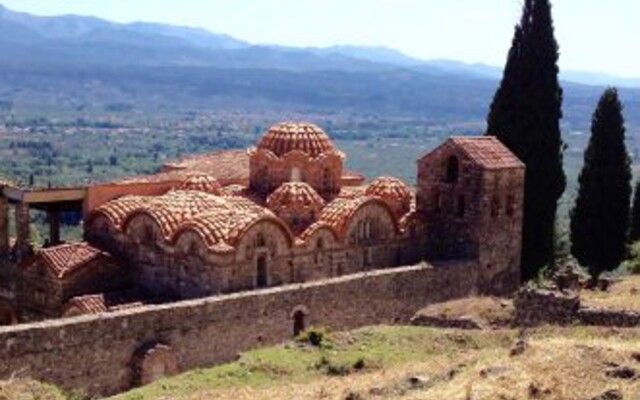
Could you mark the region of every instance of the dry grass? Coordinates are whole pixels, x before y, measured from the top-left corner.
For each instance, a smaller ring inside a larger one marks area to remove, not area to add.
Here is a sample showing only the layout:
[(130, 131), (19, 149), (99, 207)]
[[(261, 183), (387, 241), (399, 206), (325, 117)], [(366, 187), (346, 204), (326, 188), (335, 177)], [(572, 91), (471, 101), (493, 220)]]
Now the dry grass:
[(483, 327), (503, 327), (510, 326), (513, 318), (514, 309), (512, 301), (507, 299), (491, 297), (472, 297), (432, 305), (418, 312), (419, 315), (449, 319), (453, 319), (468, 318), (478, 323)]
[[(610, 378), (606, 374), (613, 364), (639, 368), (640, 363), (631, 356), (640, 344), (640, 331), (628, 331), (608, 335), (602, 330), (573, 329), (542, 330), (534, 334), (525, 353), (511, 358), (507, 349), (493, 349), (462, 352), (454, 355), (442, 355), (426, 359), (422, 362), (414, 362), (367, 373), (361, 373), (339, 378), (321, 378), (307, 384), (282, 384), (267, 389), (253, 388), (238, 388), (200, 393), (186, 398), (193, 400), (234, 399), (243, 400), (272, 399), (324, 399), (444, 400), (493, 400), (497, 399), (514, 400), (542, 399), (547, 400), (587, 400), (607, 390), (618, 389), (623, 393), (625, 399), (632, 399), (640, 393), (640, 380), (629, 380)], [(422, 388), (413, 388), (407, 383), (410, 376), (425, 376), (427, 384)]]
[(640, 276), (629, 276), (613, 284), (610, 289), (606, 292), (601, 291), (583, 290), (580, 294), (582, 304), (586, 306), (611, 309), (628, 310), (640, 312)]
[(63, 400), (64, 398), (60, 391), (48, 385), (45, 385), (31, 380), (21, 379), (13, 379), (8, 381), (0, 382), (0, 400)]

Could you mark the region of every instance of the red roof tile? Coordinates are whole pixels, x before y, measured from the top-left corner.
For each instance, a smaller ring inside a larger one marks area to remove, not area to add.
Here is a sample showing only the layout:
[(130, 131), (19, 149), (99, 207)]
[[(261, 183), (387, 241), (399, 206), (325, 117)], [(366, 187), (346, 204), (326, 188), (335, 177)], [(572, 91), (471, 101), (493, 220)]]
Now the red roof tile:
[(111, 257), (107, 254), (95, 248), (84, 242), (79, 242), (60, 245), (39, 250), (36, 254), (34, 260), (28, 265), (31, 265), (39, 259), (53, 272), (58, 279), (64, 279), (73, 273), (80, 270), (91, 262), (101, 257), (106, 261), (111, 261)]
[(466, 155), (474, 162), (485, 168), (490, 169), (519, 168), (524, 168), (524, 164), (503, 144), (496, 138), (492, 136), (456, 136), (450, 138), (450, 141), (463, 150)]
[(259, 149), (269, 150), (279, 157), (291, 151), (296, 150), (301, 151), (314, 158), (324, 153), (335, 150), (335, 148), (328, 135), (320, 128), (314, 124), (306, 123), (280, 123), (270, 128), (262, 138), (258, 146)]

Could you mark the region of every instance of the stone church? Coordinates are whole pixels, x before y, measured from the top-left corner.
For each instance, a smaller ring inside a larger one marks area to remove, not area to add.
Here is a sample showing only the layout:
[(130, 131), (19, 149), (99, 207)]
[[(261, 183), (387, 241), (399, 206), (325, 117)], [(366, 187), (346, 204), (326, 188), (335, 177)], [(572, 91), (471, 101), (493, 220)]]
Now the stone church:
[[(503, 293), (513, 289), (519, 281), (524, 165), (494, 137), (452, 137), (417, 161), (417, 182), (413, 186), (393, 177), (380, 177), (367, 182), (363, 176), (344, 167), (346, 157), (319, 126), (303, 123), (282, 123), (269, 128), (254, 148), (245, 151), (233, 150), (186, 158), (164, 165), (160, 173), (86, 187), (57, 189), (24, 189), (3, 182), (0, 200), (0, 324), (5, 324), (112, 311), (152, 303), (161, 303), (326, 279), (370, 270), (409, 265), (424, 261), (442, 265), (455, 260), (476, 260), (482, 280), (478, 292)], [(48, 248), (33, 249), (28, 239), (30, 207), (47, 211), (51, 228)], [(80, 209), (84, 216), (84, 242), (68, 243), (59, 240), (60, 211)], [(14, 209), (16, 238), (9, 238), (9, 208)]]

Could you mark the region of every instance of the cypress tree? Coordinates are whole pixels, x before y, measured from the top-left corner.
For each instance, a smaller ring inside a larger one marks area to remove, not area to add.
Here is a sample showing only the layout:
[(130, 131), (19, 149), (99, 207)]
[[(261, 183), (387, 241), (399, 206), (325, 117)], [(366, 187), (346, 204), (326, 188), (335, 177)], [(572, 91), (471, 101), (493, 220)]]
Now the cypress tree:
[(535, 277), (541, 269), (553, 261), (556, 211), (558, 200), (564, 191), (566, 184), (562, 163), (563, 143), (561, 137), (560, 124), (563, 93), (558, 80), (558, 47), (555, 37), (549, 0), (525, 0), (522, 18), (516, 29), (501, 83), (494, 97), (487, 120), (487, 134), (494, 135), (526, 164), (523, 229), (522, 276), (525, 280)]
[(631, 162), (625, 146), (625, 130), (621, 104), (616, 89), (607, 89), (602, 96), (592, 118), (591, 137), (584, 156), (584, 165), (579, 178), (579, 190), (575, 205), (571, 213), (571, 229), (572, 253), (581, 264), (587, 267), (593, 278), (597, 278), (602, 272), (615, 269), (626, 256), (626, 239), (628, 230), (631, 192)]
[(631, 242), (636, 242), (640, 240), (640, 180), (636, 184), (634, 192), (634, 197), (632, 209), (632, 213), (630, 233), (629, 238)]

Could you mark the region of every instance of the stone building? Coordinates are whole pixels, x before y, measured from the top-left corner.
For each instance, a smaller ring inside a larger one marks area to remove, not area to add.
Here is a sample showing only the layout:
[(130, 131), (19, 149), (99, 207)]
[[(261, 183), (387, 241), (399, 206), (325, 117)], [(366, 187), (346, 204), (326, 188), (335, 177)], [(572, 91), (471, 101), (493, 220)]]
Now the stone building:
[[(418, 181), (415, 189), (395, 177), (381, 177), (367, 183), (361, 175), (344, 169), (345, 155), (337, 149), (326, 133), (313, 124), (283, 123), (270, 128), (255, 147), (243, 152), (237, 150), (187, 158), (165, 165), (161, 173), (86, 187), (81, 197), (67, 193), (66, 204), (82, 204), (86, 243), (61, 244), (29, 254), (22, 238), (9, 255), (19, 262), (11, 312), (25, 320), (101, 312), (152, 302), (181, 300), (324, 279), (358, 272), (413, 264), (425, 258), (435, 263), (456, 260), (477, 260), (483, 280), (478, 290), (493, 292), (512, 290), (518, 282), (524, 165), (495, 139), (484, 137), (454, 137), (418, 161)], [(42, 194), (37, 201), (59, 205)], [(28, 207), (15, 217), (26, 219)]]

